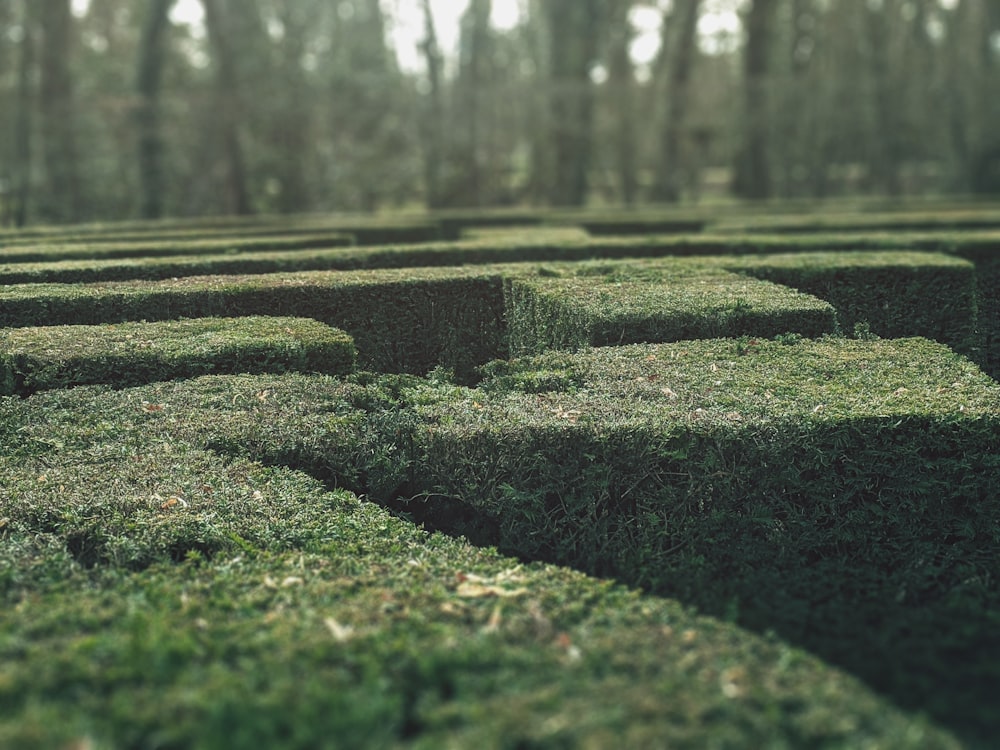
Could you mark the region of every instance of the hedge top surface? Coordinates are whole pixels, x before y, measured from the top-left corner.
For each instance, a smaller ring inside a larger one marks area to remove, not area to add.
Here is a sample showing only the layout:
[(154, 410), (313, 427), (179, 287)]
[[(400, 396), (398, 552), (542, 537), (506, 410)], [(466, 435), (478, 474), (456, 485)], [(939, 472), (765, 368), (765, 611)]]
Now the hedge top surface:
[(125, 296), (144, 296), (158, 292), (192, 293), (210, 290), (241, 290), (278, 288), (343, 288), (360, 285), (444, 281), (478, 278), (497, 278), (500, 269), (494, 267), (444, 268), (438, 267), (420, 268), (398, 268), (343, 271), (300, 271), (284, 273), (211, 275), (182, 277), (154, 281), (138, 280), (73, 284), (53, 283), (13, 284), (0, 289), (0, 299), (20, 300), (47, 297), (79, 298), (118, 294)]
[(733, 274), (705, 271), (665, 269), (663, 274), (611, 273), (605, 276), (583, 275), (564, 277), (538, 275), (529, 282), (537, 291), (564, 299), (566, 304), (595, 313), (612, 314), (616, 316), (638, 316), (680, 314), (688, 315), (709, 314), (723, 308), (737, 308), (745, 312), (780, 309), (784, 311), (831, 310), (830, 305), (813, 297), (782, 286)]
[[(955, 737), (898, 709), (851, 677), (790, 646), (687, 611), (676, 602), (647, 596), (555, 566), (528, 565), (412, 525), (345, 492), (327, 492), (320, 483), (297, 473), (219, 457), (160, 440), (101, 456), (68, 453), (48, 467), (0, 457), (0, 478), (23, 502), (0, 496), (0, 513), (8, 522), (0, 552), (0, 663), (0, 745), (25, 748), (62, 747), (86, 737), (100, 746), (315, 747), (335, 742), (354, 747), (493, 747), (518, 740), (542, 746), (583, 746), (624, 741), (630, 746), (731, 747), (748, 742), (765, 746), (957, 748)], [(91, 412), (113, 421), (158, 393), (139, 390), (115, 400), (92, 392)], [(22, 404), (38, 420), (50, 415), (33, 403)], [(127, 478), (139, 491), (124, 494), (115, 483)]]
[(165, 239), (160, 236), (130, 241), (104, 240), (66, 244), (52, 243), (30, 244), (3, 248), (0, 252), (0, 262), (5, 266), (12, 264), (49, 264), (61, 261), (82, 261), (106, 259), (143, 258), (212, 254), (233, 254), (269, 250), (295, 250), (322, 247), (340, 247), (353, 244), (352, 238), (343, 232), (316, 232), (305, 234), (284, 235), (207, 237), (202, 233), (193, 233), (174, 239)]
[(234, 318), (196, 318), (158, 322), (128, 322), (96, 326), (88, 325), (63, 325), (0, 329), (0, 355), (69, 359), (118, 354), (126, 356), (141, 350), (146, 356), (166, 357), (189, 357), (199, 352), (225, 347), (232, 348), (284, 340), (291, 342), (338, 342), (349, 345), (350, 337), (344, 332), (308, 318), (245, 316)]
[[(891, 250), (902, 245), (900, 238), (892, 236), (882, 239), (862, 238), (847, 243), (834, 237), (795, 239), (763, 236), (727, 237), (672, 237), (668, 236), (588, 238), (572, 227), (489, 231), (462, 241), (401, 244), (385, 239), (376, 246), (346, 247), (334, 236), (283, 237), (180, 242), (82, 245), (47, 248), (32, 247), (0, 258), (0, 281), (5, 283), (88, 282), (135, 279), (156, 279), (217, 273), (262, 273), (316, 270), (411, 267), (472, 264), (574, 261), (602, 258), (665, 258), (675, 256), (711, 257), (783, 252)], [(937, 250), (978, 258), (1000, 247), (1000, 239), (967, 240), (945, 236), (920, 241), (919, 249), (926, 253)], [(887, 254), (884, 262), (894, 262)]]
[(749, 256), (748, 255), (710, 259), (732, 271), (758, 268), (762, 266), (787, 269), (826, 269), (836, 266), (846, 266), (871, 270), (896, 269), (900, 267), (958, 269), (974, 270), (974, 265), (970, 261), (944, 253), (900, 250), (855, 252), (811, 250), (807, 252), (771, 253)]
[(733, 229), (737, 231), (756, 230), (779, 232), (799, 232), (852, 230), (887, 230), (926, 229), (995, 228), (1000, 227), (1000, 212), (977, 207), (972, 209), (949, 209), (914, 212), (870, 212), (808, 213), (799, 215), (779, 214), (749, 217), (739, 217), (719, 222), (718, 228)]
[(485, 367), (486, 379), (462, 407), (447, 403), (444, 408), (478, 424), (551, 424), (562, 420), (580, 424), (655, 420), (706, 425), (721, 422), (742, 426), (785, 420), (826, 421), (920, 416), (940, 420), (985, 417), (1000, 420), (1000, 386), (969, 361), (940, 344), (922, 338), (854, 342), (838, 338), (799, 341), (793, 337), (784, 341), (718, 339), (665, 344), (599, 348), (577, 353), (552, 353), (510, 362), (495, 362)]

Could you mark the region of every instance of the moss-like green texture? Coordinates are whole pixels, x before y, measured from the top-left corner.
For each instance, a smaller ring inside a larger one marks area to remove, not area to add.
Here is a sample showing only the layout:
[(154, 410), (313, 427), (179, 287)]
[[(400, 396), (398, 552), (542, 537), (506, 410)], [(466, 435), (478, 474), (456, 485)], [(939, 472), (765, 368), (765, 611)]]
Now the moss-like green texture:
[(348, 334), (308, 318), (254, 317), (233, 318), (202, 318), (153, 323), (123, 323), (100, 326), (73, 325), (0, 329), (0, 394), (27, 395), (38, 390), (102, 383), (117, 387), (216, 373), (317, 372), (343, 375), (353, 370), (356, 359), (355, 345)]
[[(93, 268), (92, 274), (99, 275), (102, 269), (128, 267), (127, 263), (108, 263), (116, 259), (132, 259), (132, 265), (141, 266), (139, 259), (176, 259), (180, 256), (224, 255), (268, 251), (292, 251), (313, 248), (327, 248), (351, 245), (354, 241), (349, 235), (329, 232), (280, 236), (225, 236), (212, 239), (189, 232), (174, 240), (157, 237), (131, 241), (96, 241), (65, 244), (54, 243), (19, 245), (4, 248), (0, 239), (0, 282), (5, 283), (20, 283), (34, 281), (60, 281), (62, 276), (71, 281), (70, 275), (77, 269)], [(112, 280), (105, 271), (105, 278), (96, 280)], [(177, 268), (184, 268), (183, 262)]]
[(794, 288), (828, 301), (836, 308), (841, 329), (850, 335), (859, 325), (879, 336), (889, 338), (921, 336), (944, 343), (979, 362), (983, 361), (985, 343), (979, 312), (977, 268), (969, 261), (936, 253), (935, 252), (822, 252), (751, 255), (717, 259), (725, 268)]
[[(607, 348), (494, 364), (479, 389), (461, 388), (440, 380), (358, 374), (348, 382), (296, 378), (211, 379), (180, 385), (163, 384), (116, 397), (56, 393), (28, 400), (45, 417), (11, 421), (10, 438), (51, 465), (59, 450), (82, 450), (99, 462), (94, 440), (134, 446), (169, 429), (173, 442), (302, 469), (334, 486), (351, 488), (433, 528), (447, 529), (521, 557), (555, 561), (628, 581), (760, 631), (769, 630), (848, 669), (908, 707), (919, 708), (976, 739), (996, 732), (993, 692), (1000, 655), (997, 481), (1000, 477), (1000, 387), (962, 358), (929, 341), (786, 340), (782, 343), (745, 339)], [(79, 545), (92, 564), (130, 559), (101, 538)], [(205, 541), (208, 554), (226, 539), (203, 525), (186, 537)], [(158, 554), (184, 557), (176, 542), (163, 541)], [(189, 501), (188, 485), (173, 491)]]
[[(1000, 388), (973, 365), (939, 345), (923, 340), (864, 342), (829, 340), (791, 344), (754, 341), (687, 342), (660, 346), (606, 348), (497, 365), (480, 388), (465, 397), (419, 406), (409, 481), (415, 495), (456, 498), (479, 510), (501, 548), (534, 559), (556, 560), (667, 594), (754, 627), (772, 629), (855, 671), (896, 695), (908, 695), (914, 679), (927, 680), (932, 704), (944, 690), (978, 691), (954, 676), (956, 659), (973, 666), (1000, 657), (996, 584), (1000, 569), (1000, 509), (996, 492), (1000, 475)], [(964, 708), (985, 721), (982, 698)], [(972, 666), (980, 685), (997, 678)]]
[(849, 211), (825, 213), (806, 212), (798, 215), (786, 214), (760, 215), (720, 221), (719, 227), (740, 232), (757, 231), (791, 234), (799, 234), (843, 232), (877, 232), (940, 231), (996, 229), (1000, 228), (1000, 212), (985, 206), (968, 206), (902, 211)]
[[(1000, 507), (1000, 388), (970, 363), (930, 340), (802, 340), (839, 326), (887, 336), (923, 334), (975, 355), (991, 256), (989, 240), (958, 234), (946, 250), (976, 263), (924, 253), (802, 253), (803, 249), (893, 249), (898, 236), (583, 238), (513, 231), (453, 244), (297, 251), (21, 268), (35, 279), (92, 280), (91, 284), (22, 284), (0, 291), (0, 325), (89, 324), (119, 332), (204, 316), (296, 315), (344, 329), (357, 343), (362, 367), (431, 375), (235, 375), (162, 382), (126, 390), (89, 387), (45, 391), (0, 403), (0, 747), (592, 746), (957, 747), (943, 727), (985, 748), (1000, 730), (994, 707), (1000, 657)], [(515, 350), (723, 334), (735, 338), (561, 352), (485, 366), (475, 389), (453, 383), (439, 364), (472, 382), (478, 365)], [(275, 274), (107, 283), (153, 267), (158, 275), (232, 271)], [(441, 222), (381, 226), (402, 241), (444, 236)], [(550, 564), (567, 564), (646, 589), (632, 592)], [(54, 328), (9, 333), (44, 338), (69, 357)], [(557, 261), (635, 256), (647, 261), (603, 261), (572, 268)], [(540, 305), (550, 305), (567, 329), (554, 336)], [(545, 261), (548, 266), (486, 266), (497, 261)], [(397, 270), (295, 271), (399, 265)], [(460, 217), (448, 231), (491, 222)], [(478, 262), (478, 269), (409, 267)], [(280, 232), (250, 221), (238, 231)], [(112, 365), (90, 356), (107, 379)]]
[(303, 474), (205, 450), (225, 434), (245, 452), (293, 438), (302, 446), (346, 444), (359, 425), (383, 423), (382, 408), (419, 393), (458, 396), (455, 387), (415, 379), (341, 382), (313, 375), (211, 377), (114, 392), (83, 387), (4, 402), (0, 415), (0, 707), (0, 745), (29, 749), (85, 744), (97, 747), (603, 747), (623, 743), (637, 747), (820, 747), (959, 748), (955, 738), (879, 698), (856, 680), (773, 638), (755, 636), (726, 623), (692, 615), (676, 602), (637, 593), (562, 568), (524, 563), (419, 528), (343, 491), (332, 492)]
[[(834, 302), (841, 328), (850, 333), (858, 322), (868, 323), (873, 334), (885, 336), (920, 335), (937, 338), (964, 352), (976, 354), (978, 343), (975, 268), (967, 261), (929, 253), (804, 253), (799, 255), (661, 259), (534, 267), (523, 264), (453, 268), (378, 269), (346, 272), (316, 272), (171, 279), (156, 283), (48, 284), (11, 285), (0, 292), (0, 326), (17, 327), (43, 320), (53, 324), (100, 323), (192, 317), (277, 314), (310, 317), (345, 330), (356, 340), (361, 366), (372, 370), (423, 373), (441, 364), (469, 381), (476, 366), (508, 353), (508, 332), (513, 351), (536, 351), (541, 345), (569, 346), (703, 336), (772, 336), (790, 332), (812, 336), (832, 329), (829, 305), (781, 287), (731, 275), (731, 271), (778, 279)], [(560, 302), (559, 287), (574, 294), (569, 307)], [(940, 304), (927, 305), (927, 298), (944, 293)], [(551, 318), (554, 303), (563, 312)], [(895, 293), (887, 296), (882, 283)]]
[(155, 221), (141, 221), (69, 226), (45, 226), (14, 230), (0, 230), (0, 250), (30, 245), (53, 245), (113, 243), (143, 243), (162, 244), (163, 240), (186, 242), (209, 240), (221, 240), (239, 243), (243, 240), (254, 242), (256, 238), (335, 233), (339, 238), (348, 238), (356, 244), (366, 245), (419, 243), (458, 238), (458, 231), (433, 220), (419, 218), (319, 217), (286, 218), (262, 217), (218, 217)]
[(312, 318), (344, 330), (354, 338), (361, 367), (386, 371), (426, 372), (439, 364), (468, 376), (476, 366), (503, 352), (502, 291), (499, 275), (486, 269), (402, 269), (396, 270), (184, 278), (152, 284), (144, 282), (84, 285), (14, 285), (0, 292), (0, 324), (10, 327), (25, 326), (42, 319), (52, 324), (100, 324), (142, 320), (159, 321), (179, 318), (286, 315)]
[(828, 302), (777, 285), (737, 275), (704, 270), (690, 264), (672, 264), (658, 272), (638, 273), (626, 266), (597, 268), (595, 273), (581, 273), (578, 267), (511, 277), (505, 282), (506, 316), (509, 329), (510, 354), (517, 355), (559, 349), (745, 335), (770, 337), (790, 333), (811, 337), (836, 331), (836, 312)]

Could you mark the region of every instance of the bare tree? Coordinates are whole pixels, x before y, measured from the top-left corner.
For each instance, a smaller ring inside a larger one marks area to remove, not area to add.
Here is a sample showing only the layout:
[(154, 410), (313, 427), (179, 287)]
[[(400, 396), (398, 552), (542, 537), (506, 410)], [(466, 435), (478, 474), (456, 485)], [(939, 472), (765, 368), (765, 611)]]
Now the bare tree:
[(487, 110), (486, 105), (492, 82), (491, 38), (490, 19), (492, 8), (491, 0), (471, 0), (461, 20), (456, 100), (453, 115), (457, 127), (454, 132), (454, 158), (457, 167), (450, 190), (452, 203), (472, 206), (481, 205), (486, 197), (487, 165), (487, 152), (485, 135)]
[(291, 213), (305, 210), (311, 201), (306, 171), (314, 126), (309, 92), (305, 82), (302, 62), (306, 55), (308, 44), (308, 31), (315, 12), (301, 2), (280, 1), (272, 3), (274, 15), (282, 31), (280, 40), (274, 44), (276, 61), (272, 75), (277, 76), (278, 88), (274, 97), (275, 106), (265, 113), (269, 124), (267, 144), (271, 157), (272, 171), (277, 180), (278, 190), (274, 205), (281, 213)]

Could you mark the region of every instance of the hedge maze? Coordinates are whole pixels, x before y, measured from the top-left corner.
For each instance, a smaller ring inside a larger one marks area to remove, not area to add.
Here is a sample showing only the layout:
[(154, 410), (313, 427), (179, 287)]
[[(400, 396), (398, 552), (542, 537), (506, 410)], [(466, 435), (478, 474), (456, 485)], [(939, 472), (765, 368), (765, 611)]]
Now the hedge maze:
[(691, 217), (461, 214), (405, 222), (301, 219), (79, 227), (0, 236), (0, 722), (2, 747), (819, 747), (986, 747), (1000, 730), (994, 699), (1000, 686), (1000, 313), (995, 297), (999, 240), (989, 215), (867, 216), (723, 223)]

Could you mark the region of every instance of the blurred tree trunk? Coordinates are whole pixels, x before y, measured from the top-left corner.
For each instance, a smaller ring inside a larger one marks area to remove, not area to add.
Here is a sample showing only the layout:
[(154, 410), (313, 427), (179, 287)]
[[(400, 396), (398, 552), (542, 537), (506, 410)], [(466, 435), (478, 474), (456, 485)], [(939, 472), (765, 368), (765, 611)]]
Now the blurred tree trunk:
[(442, 169), (444, 157), (443, 140), (443, 131), (446, 120), (443, 85), (443, 59), (438, 43), (430, 0), (422, 0), (422, 8), (424, 20), (424, 37), (420, 46), (427, 66), (428, 86), (423, 116), (422, 139), (424, 155), (424, 175), (427, 207), (432, 208), (442, 208)]
[(32, 151), (32, 132), (35, 91), (32, 82), (36, 64), (37, 30), (37, 3), (32, 0), (22, 0), (20, 17), (22, 30), (18, 56), (17, 87), (15, 118), (13, 125), (14, 147), (11, 157), (11, 168), (13, 187), (13, 195), (10, 208), (10, 221), (16, 226), (24, 226), (29, 218), (33, 166)]
[(137, 158), (139, 171), (140, 197), (140, 213), (143, 218), (152, 219), (161, 218), (163, 211), (164, 169), (163, 162), (164, 143), (161, 126), (160, 95), (165, 53), (164, 37), (169, 24), (168, 14), (174, 0), (149, 0), (140, 43), (137, 79), (138, 109), (136, 115), (138, 134)]
[(215, 57), (216, 75), (216, 99), (218, 106), (218, 118), (225, 155), (225, 167), (226, 171), (224, 205), (227, 213), (242, 215), (251, 214), (253, 210), (248, 192), (245, 160), (242, 143), (241, 126), (242, 115), (239, 98), (236, 62), (230, 40), (229, 13), (231, 9), (224, 0), (202, 0), (209, 40)]
[(84, 215), (83, 196), (80, 178), (79, 158), (76, 141), (72, 77), (70, 67), (70, 54), (73, 47), (73, 22), (70, 0), (47, 0), (39, 5), (41, 30), (43, 42), (40, 63), (39, 101), (41, 118), (42, 153), (45, 167), (46, 185), (41, 210), (46, 219), (52, 221), (79, 221)]
[(528, 177), (526, 187), (527, 200), (533, 205), (543, 205), (548, 201), (553, 163), (550, 147), (551, 126), (549, 120), (551, 116), (551, 105), (548, 95), (548, 87), (544, 84), (546, 73), (551, 68), (549, 42), (551, 36), (546, 27), (545, 0), (527, 0), (528, 17), (522, 24), (528, 58), (534, 77), (527, 120), (528, 164)]
[(280, 187), (276, 207), (282, 213), (303, 212), (309, 206), (310, 198), (305, 169), (308, 158), (308, 151), (312, 138), (308, 94), (303, 75), (302, 61), (306, 53), (306, 37), (311, 18), (309, 12), (298, 3), (285, 2), (278, 5), (283, 35), (278, 48), (280, 90), (275, 98), (279, 106), (276, 112), (270, 113), (273, 119), (272, 142), (277, 158), (275, 169)]
[(777, 2), (773, 0), (752, 0), (752, 5), (745, 18), (746, 42), (744, 53), (744, 121), (741, 146), (736, 159), (733, 188), (736, 194), (744, 198), (758, 200), (770, 198), (772, 191), (769, 146), (769, 63), (771, 51), (771, 35)]
[(483, 204), (485, 196), (486, 150), (484, 142), (484, 104), (491, 88), (491, 41), (490, 18), (492, 10), (491, 0), (471, 0), (461, 20), (458, 78), (456, 84), (456, 103), (454, 114), (458, 124), (455, 143), (456, 181), (449, 191), (454, 199), (448, 202), (458, 205), (478, 206)]
[[(14, 154), (12, 150), (3, 149), (0, 153), (0, 225), (6, 225), (12, 223), (13, 197), (11, 187), (13, 183), (12, 162)], [(0, 31), (0, 82), (6, 78), (9, 63), (11, 40), (4, 32)], [(14, 26), (13, 0), (0, 0), (0, 30), (8, 30)], [(0, 121), (0, 129), (6, 128), (7, 123)]]
[(614, 131), (615, 159), (622, 202), (627, 206), (634, 205), (638, 191), (637, 160), (637, 134), (635, 124), (635, 75), (629, 49), (634, 37), (629, 17), (633, 4), (632, 0), (617, 0), (614, 4), (609, 25), (608, 82), (612, 109), (615, 114)]
[(691, 68), (697, 51), (697, 27), (700, 14), (700, 0), (677, 0), (669, 16), (665, 15), (663, 19), (663, 53), (669, 61), (666, 90), (661, 93), (665, 101), (665, 117), (661, 127), (661, 136), (653, 194), (654, 201), (675, 202), (680, 200), (683, 181), (681, 159), (681, 145), (687, 112), (689, 108)]
[(552, 205), (583, 206), (588, 190), (588, 175), (594, 116), (594, 86), (591, 77), (591, 68), (596, 56), (603, 0), (549, 0), (544, 5), (548, 31), (550, 55), (550, 115), (552, 163), (553, 172), (550, 183), (549, 200)]
[(890, 22), (888, 17), (895, 4), (890, 0), (885, 0), (880, 4), (866, 3), (870, 66), (869, 73), (873, 98), (872, 105), (874, 127), (870, 143), (869, 163), (873, 185), (890, 195), (895, 196), (901, 193), (900, 171), (901, 161), (900, 147), (903, 134), (899, 116), (900, 106), (898, 87), (894, 83)]
[(974, 137), (975, 147), (970, 160), (971, 187), (974, 193), (1000, 195), (1000, 136), (995, 125), (1000, 119), (1000, 106), (996, 94), (1000, 84), (1000, 60), (998, 56), (997, 41), (1000, 36), (1000, 4), (995, 0), (980, 0), (979, 11), (979, 24), (976, 30), (979, 68), (977, 99), (979, 104), (971, 116), (978, 123)]
[[(792, 85), (797, 101), (784, 112), (790, 125), (789, 138), (797, 144), (797, 163), (802, 165), (806, 182), (803, 187), (811, 197), (824, 198), (829, 190), (829, 168), (834, 159), (834, 137), (830, 115), (832, 79), (829, 55), (824, 54), (828, 40), (822, 36), (821, 21), (824, 12), (816, 0), (793, 0), (793, 33), (789, 49)], [(786, 183), (795, 186), (794, 165)], [(799, 191), (793, 187), (790, 196), (798, 195)], [(799, 108), (805, 116), (796, 116)]]

